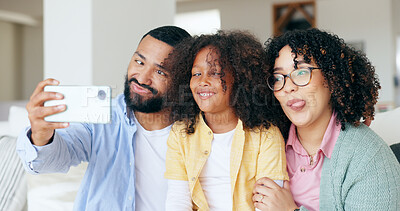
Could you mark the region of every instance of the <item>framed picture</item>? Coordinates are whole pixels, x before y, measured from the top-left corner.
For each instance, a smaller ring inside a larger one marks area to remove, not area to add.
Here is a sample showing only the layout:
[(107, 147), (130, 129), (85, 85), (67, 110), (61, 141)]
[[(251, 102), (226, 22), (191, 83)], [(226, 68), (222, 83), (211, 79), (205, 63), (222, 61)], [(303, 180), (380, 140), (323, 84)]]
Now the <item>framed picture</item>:
[(273, 8), (273, 12), (274, 30), (273, 29), (274, 36), (278, 36), (288, 31), (296, 29), (306, 29), (315, 27), (316, 23), (315, 16), (315, 1), (306, 1), (304, 2), (296, 2), (290, 3), (274, 4)]

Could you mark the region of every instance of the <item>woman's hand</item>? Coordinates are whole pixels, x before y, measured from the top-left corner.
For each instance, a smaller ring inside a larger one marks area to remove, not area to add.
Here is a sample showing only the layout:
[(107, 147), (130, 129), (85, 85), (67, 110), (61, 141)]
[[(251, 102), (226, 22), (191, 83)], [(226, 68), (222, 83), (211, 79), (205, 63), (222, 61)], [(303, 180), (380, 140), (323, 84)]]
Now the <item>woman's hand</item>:
[(292, 196), (289, 185), (289, 181), (284, 181), (284, 185), (283, 188), (278, 185), (272, 180), (266, 177), (258, 179), (255, 185), (253, 191), (253, 197), (252, 197), (255, 207), (263, 211), (274, 211), (278, 210), (287, 211), (292, 211), (299, 207), (295, 203)]

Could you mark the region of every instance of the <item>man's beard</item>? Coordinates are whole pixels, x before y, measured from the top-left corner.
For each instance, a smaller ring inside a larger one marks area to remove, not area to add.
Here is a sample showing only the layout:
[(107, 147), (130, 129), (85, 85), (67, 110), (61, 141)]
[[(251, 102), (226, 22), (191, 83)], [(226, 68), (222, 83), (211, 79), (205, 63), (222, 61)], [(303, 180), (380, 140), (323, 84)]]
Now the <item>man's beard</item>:
[[(160, 111), (165, 107), (164, 104), (164, 96), (156, 96), (158, 92), (159, 91), (147, 85), (141, 84), (134, 78), (131, 78), (129, 81), (127, 76), (126, 75), (125, 82), (125, 86), (124, 90), (125, 100), (127, 106), (130, 110), (135, 111), (146, 113), (155, 113)], [(142, 88), (149, 89), (147, 90), (151, 91), (154, 97), (144, 100), (142, 96), (138, 94), (131, 91), (130, 85), (131, 83), (135, 83)]]

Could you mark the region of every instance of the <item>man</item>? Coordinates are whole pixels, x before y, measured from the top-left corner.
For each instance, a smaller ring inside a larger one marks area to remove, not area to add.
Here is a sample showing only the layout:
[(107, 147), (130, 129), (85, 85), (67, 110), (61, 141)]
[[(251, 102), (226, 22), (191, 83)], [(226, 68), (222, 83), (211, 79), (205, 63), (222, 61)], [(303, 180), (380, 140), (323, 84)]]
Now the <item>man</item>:
[(164, 60), (176, 44), (190, 36), (185, 30), (172, 26), (164, 26), (152, 30), (143, 36), (129, 64), (126, 77), (124, 94), (119, 95), (113, 100), (112, 117), (112, 124), (74, 124), (45, 122), (44, 117), (64, 111), (66, 106), (43, 107), (44, 101), (62, 99), (62, 94), (42, 91), (45, 85), (59, 85), (58, 80), (48, 79), (40, 82), (33, 93), (27, 106), (31, 127), (27, 129), (26, 134), (21, 135), (18, 139), (17, 151), (22, 160), (27, 171), (34, 174), (56, 172), (67, 172), (71, 166), (77, 165), (83, 161), (88, 162), (88, 167), (75, 201), (74, 210), (164, 210), (167, 184), (163, 176), (165, 169), (166, 142), (171, 126), (169, 118), (169, 109), (164, 105), (166, 94), (171, 78), (162, 66)]

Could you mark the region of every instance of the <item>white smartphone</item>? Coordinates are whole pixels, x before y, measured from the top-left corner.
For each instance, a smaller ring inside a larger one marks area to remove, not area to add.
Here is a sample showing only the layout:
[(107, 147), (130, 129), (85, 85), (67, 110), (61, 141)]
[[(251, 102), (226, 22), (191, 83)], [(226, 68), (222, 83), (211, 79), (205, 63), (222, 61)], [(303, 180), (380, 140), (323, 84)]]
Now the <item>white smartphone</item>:
[(53, 122), (76, 122), (89, 123), (106, 124), (111, 122), (111, 88), (108, 86), (83, 86), (63, 85), (58, 86), (45, 86), (44, 89), (45, 92), (56, 92), (60, 93), (64, 95), (64, 99), (60, 100), (56, 100), (46, 101), (43, 106), (52, 106), (64, 104), (66, 105), (66, 110), (63, 112), (48, 116), (44, 118), (46, 121)]

